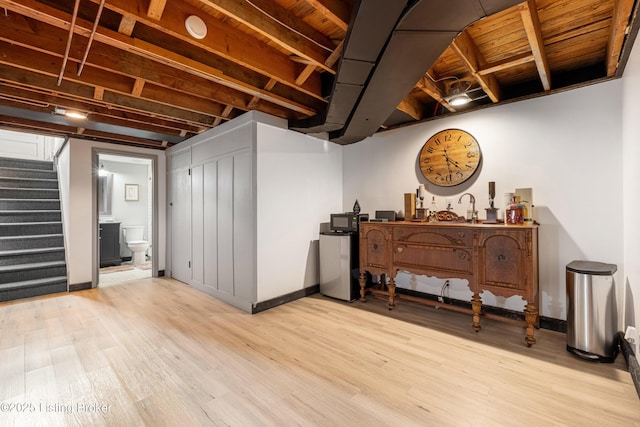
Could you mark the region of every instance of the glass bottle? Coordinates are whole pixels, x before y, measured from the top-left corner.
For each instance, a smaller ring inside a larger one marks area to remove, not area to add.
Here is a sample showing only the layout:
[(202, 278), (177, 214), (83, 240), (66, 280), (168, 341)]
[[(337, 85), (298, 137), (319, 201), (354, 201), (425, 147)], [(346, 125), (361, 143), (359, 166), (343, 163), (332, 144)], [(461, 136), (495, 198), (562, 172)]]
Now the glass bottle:
[(435, 196), (432, 196), (432, 199), (429, 214), (429, 221), (436, 221), (437, 219), (437, 207), (435, 199)]
[(508, 224), (514, 225), (519, 224), (523, 224), (524, 219), (523, 212), (523, 206), (519, 202), (517, 196), (514, 196), (511, 203), (508, 207), (506, 213), (507, 215), (505, 221)]

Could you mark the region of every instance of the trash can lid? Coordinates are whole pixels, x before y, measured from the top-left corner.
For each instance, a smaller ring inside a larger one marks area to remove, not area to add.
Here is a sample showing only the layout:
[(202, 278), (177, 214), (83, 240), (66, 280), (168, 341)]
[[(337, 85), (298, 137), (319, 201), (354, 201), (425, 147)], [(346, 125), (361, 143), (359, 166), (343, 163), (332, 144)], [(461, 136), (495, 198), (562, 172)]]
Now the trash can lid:
[(617, 270), (617, 265), (598, 262), (584, 261), (577, 260), (570, 263), (565, 267), (569, 271), (585, 274), (600, 275), (610, 275), (614, 274)]

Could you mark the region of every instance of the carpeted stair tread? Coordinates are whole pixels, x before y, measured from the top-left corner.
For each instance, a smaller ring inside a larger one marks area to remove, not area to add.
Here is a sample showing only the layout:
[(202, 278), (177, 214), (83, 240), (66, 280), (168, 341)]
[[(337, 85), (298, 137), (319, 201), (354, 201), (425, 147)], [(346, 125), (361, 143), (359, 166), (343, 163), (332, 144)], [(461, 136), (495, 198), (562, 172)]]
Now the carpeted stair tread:
[(36, 254), (52, 252), (64, 251), (64, 247), (46, 247), (42, 248), (21, 249), (15, 250), (3, 250), (5, 251), (0, 250), (0, 257), (4, 256), (15, 255), (19, 255)]
[(60, 221), (44, 221), (42, 222), (35, 222), (5, 223), (0, 223), (0, 226), (25, 226), (34, 225), (55, 224), (59, 224), (62, 222)]
[(19, 190), (32, 192), (39, 191), (57, 192), (60, 190), (57, 188), (30, 188), (14, 187), (10, 187), (2, 186), (4, 187), (0, 187), (0, 191), (5, 190)]
[(3, 182), (2, 186), (6, 188), (34, 188), (45, 189), (45, 188), (54, 189), (52, 188), (58, 189), (58, 180), (49, 178), (25, 178), (18, 176), (0, 176), (0, 182)]
[(0, 185), (0, 198), (38, 199), (59, 199), (59, 188), (13, 188)]
[(45, 285), (60, 283), (64, 283), (66, 287), (66, 276), (54, 276), (56, 277), (51, 277), (39, 279), (35, 279), (17, 282), (12, 282), (8, 283), (0, 284), (0, 291), (12, 290), (15, 289), (24, 289), (28, 288), (39, 287)]
[(26, 239), (37, 239), (51, 237), (63, 237), (63, 235), (59, 233), (55, 233), (57, 234), (41, 234), (37, 235), (15, 236), (0, 236), (0, 241), (3, 240)]
[[(41, 202), (39, 201), (46, 202), (52, 202), (56, 200), (59, 202), (59, 199), (52, 199), (48, 198), (44, 199), (38, 199), (32, 198), (34, 199), (28, 199), (29, 202)], [(0, 201), (5, 201), (9, 202), (14, 201), (23, 201), (26, 199), (18, 198), (0, 198)], [(50, 189), (48, 190), (53, 190), (58, 191), (58, 189)]]
[[(55, 169), (54, 171), (53, 166), (51, 163), (51, 169), (39, 169), (22, 167), (10, 166), (0, 166), (0, 173), (3, 171), (29, 171), (46, 172), (55, 173)], [(1, 160), (0, 163), (2, 163)]]
[(14, 265), (4, 266), (0, 266), (0, 273), (3, 273), (11, 271), (17, 271), (30, 270), (43, 269), (53, 267), (62, 267), (66, 265), (66, 261), (51, 261), (47, 262), (40, 262), (25, 264)]
[[(12, 210), (0, 209), (0, 214), (15, 215), (28, 214), (33, 212), (35, 211), (33, 210)], [(40, 213), (60, 213), (61, 211), (62, 210), (42, 209), (41, 210), (37, 210), (34, 212)]]
[(10, 158), (6, 158), (2, 157), (4, 158), (0, 158), (0, 167), (11, 168), (29, 169), (42, 170), (54, 170), (54, 166), (52, 161), (36, 160), (28, 159)]

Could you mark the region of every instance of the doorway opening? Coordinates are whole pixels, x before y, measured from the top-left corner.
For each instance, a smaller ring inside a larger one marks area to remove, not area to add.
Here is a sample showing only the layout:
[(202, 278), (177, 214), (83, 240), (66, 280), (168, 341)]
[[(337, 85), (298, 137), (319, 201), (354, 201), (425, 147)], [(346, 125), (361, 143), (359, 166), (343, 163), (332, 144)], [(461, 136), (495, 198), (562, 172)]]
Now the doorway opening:
[(131, 153), (105, 152), (96, 152), (97, 182), (97, 244), (98, 248), (97, 271), (97, 285), (103, 287), (144, 278), (157, 277), (157, 230), (155, 214), (156, 187), (155, 170), (155, 158), (141, 156)]

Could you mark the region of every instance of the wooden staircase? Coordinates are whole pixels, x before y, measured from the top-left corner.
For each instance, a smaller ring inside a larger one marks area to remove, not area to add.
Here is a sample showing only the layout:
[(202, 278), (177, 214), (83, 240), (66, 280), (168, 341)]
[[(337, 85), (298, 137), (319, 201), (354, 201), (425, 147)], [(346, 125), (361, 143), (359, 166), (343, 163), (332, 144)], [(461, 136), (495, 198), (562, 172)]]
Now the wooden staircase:
[(66, 267), (57, 173), (52, 162), (4, 158), (0, 158), (0, 301), (5, 301), (47, 294), (67, 291)]

